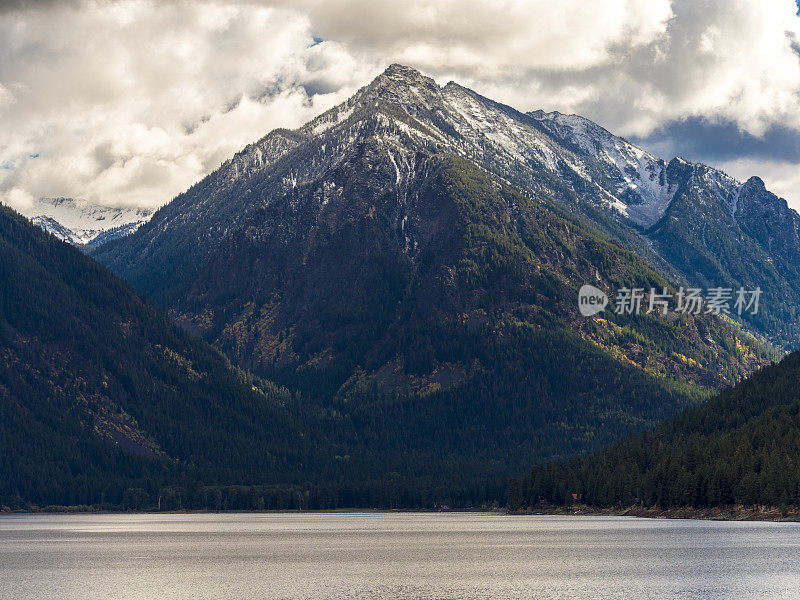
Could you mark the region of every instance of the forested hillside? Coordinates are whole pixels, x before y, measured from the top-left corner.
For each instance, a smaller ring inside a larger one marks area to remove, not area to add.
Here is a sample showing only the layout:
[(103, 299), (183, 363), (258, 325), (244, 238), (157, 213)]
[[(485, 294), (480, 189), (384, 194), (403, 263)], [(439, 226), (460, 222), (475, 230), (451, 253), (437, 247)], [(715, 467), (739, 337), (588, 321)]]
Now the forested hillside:
[(289, 410), (291, 394), (233, 368), (222, 354), (177, 328), (161, 312), (146, 303), (107, 269), (4, 207), (0, 207), (0, 447), (0, 504), (16, 505), (23, 501), (44, 504), (120, 503), (127, 488), (143, 488), (152, 492), (165, 484), (204, 478), (233, 482), (257, 479), (260, 483), (274, 480), (276, 471), (285, 474), (314, 450), (294, 444), (302, 415)]
[(778, 364), (766, 367), (749, 379), (698, 407), (687, 410), (661, 426), (588, 456), (547, 463), (534, 467), (530, 474), (512, 482), (508, 504), (514, 508), (537, 507), (543, 504), (573, 504), (573, 494), (579, 494), (581, 502), (595, 506), (693, 507), (698, 508), (738, 505), (800, 506), (800, 353), (792, 353)]

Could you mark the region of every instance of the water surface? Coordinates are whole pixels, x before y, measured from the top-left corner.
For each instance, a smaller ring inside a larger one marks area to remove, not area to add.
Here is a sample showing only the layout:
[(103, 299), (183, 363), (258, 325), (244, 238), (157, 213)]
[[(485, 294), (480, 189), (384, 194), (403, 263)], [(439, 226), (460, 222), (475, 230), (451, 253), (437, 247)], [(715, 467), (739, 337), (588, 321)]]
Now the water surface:
[(0, 517), (0, 598), (35, 599), (149, 600), (154, 599), (436, 599), (670, 599), (792, 599), (800, 597), (800, 524), (655, 520), (609, 517), (508, 516), (481, 513), (417, 514), (312, 513), (306, 514), (13, 515)]

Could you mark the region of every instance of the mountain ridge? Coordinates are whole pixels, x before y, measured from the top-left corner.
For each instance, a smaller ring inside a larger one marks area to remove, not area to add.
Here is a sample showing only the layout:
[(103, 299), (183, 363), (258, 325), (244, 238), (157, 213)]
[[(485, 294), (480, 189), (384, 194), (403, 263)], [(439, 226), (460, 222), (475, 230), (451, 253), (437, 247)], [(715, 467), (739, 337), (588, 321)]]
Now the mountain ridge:
[[(689, 285), (706, 284), (755, 287), (762, 283), (746, 274), (768, 270), (774, 261), (778, 273), (767, 278), (765, 296), (780, 304), (784, 293), (799, 303), (798, 291), (791, 291), (798, 276), (798, 263), (786, 257), (800, 252), (797, 213), (764, 190), (764, 199), (781, 222), (790, 222), (792, 230), (782, 232), (789, 245), (787, 256), (773, 255), (771, 248), (757, 250), (757, 268), (748, 264), (737, 273), (725, 268), (710, 269), (682, 263), (672, 253), (674, 244), (689, 245), (699, 261), (706, 261), (704, 249), (697, 246), (702, 222), (680, 215), (690, 235), (651, 235), (675, 201), (678, 188), (703, 186), (691, 201), (702, 213), (701, 198), (714, 197), (732, 214), (719, 222), (717, 235), (729, 236), (726, 230), (734, 228), (733, 234), (751, 242), (751, 232), (764, 229), (757, 213), (736, 213), (739, 191), (750, 188), (717, 170), (676, 157), (667, 163), (584, 118), (540, 111), (521, 113), (452, 82), (442, 87), (409, 66), (393, 65), (349, 99), (293, 131), (278, 128), (242, 150), (201, 183), (207, 188), (212, 180), (218, 192), (243, 178), (278, 169), (298, 147), (308, 147), (307, 155), (299, 159), (275, 181), (276, 193), (287, 193), (299, 182), (312, 180), (331, 167), (344, 148), (368, 130), (425, 151), (448, 151), (465, 157), (527, 193), (544, 192), (650, 263), (667, 278)], [(776, 306), (778, 314), (744, 322), (745, 327), (783, 348), (792, 348), (800, 331), (796, 317), (786, 305)], [(387, 147), (399, 189), (413, 172), (414, 164), (407, 153), (392, 143)], [(206, 219), (228, 220), (229, 227), (256, 205), (243, 204), (239, 215), (217, 213)], [(328, 136), (331, 142), (308, 146), (314, 139)], [(200, 235), (215, 236), (214, 227), (204, 227)], [(724, 260), (736, 262), (729, 252)], [(587, 138), (585, 130), (596, 132)]]
[[(480, 144), (464, 142), (464, 136), (486, 141), (488, 126), (472, 126), (463, 119), (453, 125), (444, 122), (442, 116), (445, 105), (437, 102), (449, 94), (448, 105), (460, 105), (456, 111), (461, 117), (472, 110), (472, 122), (480, 122), (475, 116), (477, 109), (464, 109), (464, 97), (494, 107), (504, 115), (512, 115), (523, 123), (527, 148), (543, 156), (550, 152), (550, 167), (557, 172), (560, 168), (549, 147), (553, 142), (540, 137), (553, 135), (542, 125), (546, 112), (536, 118), (493, 102), (453, 82), (442, 87), (412, 68), (394, 64), (347, 100), (294, 131), (277, 129), (245, 148), (208, 177), (168, 206), (176, 215), (182, 199), (206, 197), (235, 185), (239, 179), (257, 177), (261, 171), (281, 171), (280, 176), (272, 175), (273, 194), (287, 193), (299, 183), (311, 180), (336, 164), (337, 158), (365, 127), (388, 140), (386, 151), (395, 172), (398, 194), (413, 174), (415, 160), (394, 141), (412, 139), (412, 153), (431, 144), (441, 146), (448, 134), (452, 139), (446, 149), (471, 159), (481, 150)], [(639, 226), (629, 227), (605, 213), (608, 203), (595, 204), (593, 197), (586, 201), (586, 185), (594, 186), (596, 193), (608, 200), (609, 192), (594, 182), (583, 180), (582, 187), (549, 173), (539, 173), (531, 185), (520, 185), (520, 172), (499, 174), (501, 179), (515, 183), (524, 194), (541, 190), (580, 215), (624, 247), (638, 254), (669, 279), (680, 282), (697, 283), (696, 275), (679, 264), (677, 268), (662, 257), (666, 254), (661, 242), (641, 233)], [(258, 206), (261, 200), (249, 201), (246, 197), (253, 192), (245, 186), (237, 192), (239, 209), (234, 213), (218, 203), (205, 206), (204, 215), (188, 206), (183, 207), (196, 223), (185, 223), (186, 215), (177, 219), (161, 219), (160, 231), (153, 234), (151, 242), (138, 249), (147, 256), (172, 222), (196, 227), (198, 236), (214, 238), (237, 223)], [(691, 176), (681, 172), (680, 158), (667, 163), (602, 130), (617, 145), (624, 143), (624, 152), (645, 158), (660, 169), (657, 180), (664, 180), (673, 192), (678, 185), (676, 178)], [(518, 154), (523, 135), (508, 129), (519, 139), (508, 143), (510, 134), (501, 137), (502, 144), (490, 144), (492, 152), (508, 152), (509, 146)], [(609, 159), (602, 166), (607, 172), (613, 162), (618, 175), (616, 183), (629, 195), (637, 193), (628, 180), (621, 176), (615, 162)], [(753, 331), (783, 344), (789, 333), (777, 336), (762, 325)], [(123, 275), (133, 279), (150, 277), (144, 270), (135, 273), (136, 265), (126, 265)], [(615, 198), (613, 205), (633, 209), (638, 205)], [(400, 98), (401, 112), (387, 107), (387, 103)], [(496, 175), (498, 170), (492, 161), (479, 163)], [(301, 146), (308, 147), (300, 158), (288, 158)], [(315, 136), (327, 136), (331, 141), (314, 143)], [(147, 293), (163, 294), (163, 290), (151, 287)], [(280, 167), (288, 160), (294, 160), (293, 168)], [(108, 251), (102, 250), (95, 255), (102, 259)], [(213, 225), (213, 221), (226, 223), (224, 228)], [(339, 136), (329, 137), (337, 129), (343, 130)], [(401, 223), (403, 215), (393, 217)], [(394, 115), (389, 120), (383, 113)], [(414, 114), (424, 119), (425, 126)], [(572, 177), (576, 170), (569, 166)], [(206, 188), (200, 194), (198, 186)]]
[(222, 354), (173, 325), (161, 312), (141, 299), (125, 282), (75, 248), (36, 227), (11, 209), (0, 205), (0, 396), (0, 437), (3, 441), (0, 463), (0, 505), (18, 507), (23, 503), (76, 505), (106, 502), (119, 505), (126, 488), (142, 488), (157, 493), (159, 486), (190, 482), (234, 482), (245, 474), (266, 484), (270, 469), (280, 470), (294, 460), (290, 442), (298, 431), (285, 405), (291, 402), (288, 392), (233, 368)]

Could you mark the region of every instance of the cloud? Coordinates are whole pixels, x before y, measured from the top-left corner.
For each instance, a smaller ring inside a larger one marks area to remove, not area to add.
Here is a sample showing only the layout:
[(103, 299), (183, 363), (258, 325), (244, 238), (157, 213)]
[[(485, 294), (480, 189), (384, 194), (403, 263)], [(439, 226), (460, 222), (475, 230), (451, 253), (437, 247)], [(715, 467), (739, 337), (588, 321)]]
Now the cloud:
[(769, 162), (765, 182), (784, 186), (791, 202), (793, 180), (781, 166), (800, 163), (796, 142), (800, 124), (800, 34), (795, 4), (787, 0), (558, 0), (407, 0), (355, 0), (147, 1), (27, 2), (20, 0), (0, 3), (0, 164), (0, 198), (47, 195), (75, 195), (110, 204), (161, 205), (239, 149), (277, 126), (294, 127), (346, 97), (391, 62), (409, 63), (444, 83), (451, 78), (522, 110), (553, 109), (585, 115), (617, 133), (642, 140), (652, 147), (741, 169)]
[(791, 161), (800, 164), (800, 131), (781, 124), (770, 125), (761, 135), (753, 135), (741, 129), (736, 123), (729, 120), (709, 120), (697, 117), (668, 122), (645, 137), (634, 137), (630, 140), (660, 156), (670, 156), (680, 155), (688, 160), (712, 163), (726, 162), (745, 156), (752, 160), (781, 161)]
[(508, 76), (528, 69), (543, 68), (581, 70), (609, 62), (612, 58), (608, 50), (611, 45), (634, 47), (649, 43), (663, 33), (671, 13), (668, 0), (654, 0), (646, 4), (635, 0), (560, 1), (538, 0), (529, 1), (505, 0), (490, 2), (475, 0), (456, 0), (396, 2), (365, 0), (348, 0), (337, 2), (301, 0), (300, 4), (322, 37), (342, 41), (355, 50), (379, 54), (403, 62), (413, 63), (430, 72), (457, 71), (464, 75), (489, 77)]
[(559, 0), (504, 0), (496, 3), (479, 0), (412, 0), (402, 3), (374, 0), (294, 0), (291, 5), (299, 8), (322, 38), (338, 40), (352, 51), (367, 55), (380, 62), (407, 62), (439, 78), (455, 77), (524, 109), (547, 108), (583, 112), (628, 135), (645, 135), (669, 120), (697, 116), (729, 119), (750, 133), (758, 134), (777, 121), (799, 127), (800, 62), (797, 51), (799, 26), (795, 6), (787, 0), (767, 0), (756, 3), (749, 0)]
[(79, 10), (57, 5), (7, 13), (0, 17), (0, 117), (4, 134), (0, 144), (0, 164), (9, 166), (0, 172), (0, 198), (10, 203), (23, 192), (33, 196), (65, 195), (83, 197), (110, 204), (155, 206), (164, 203), (250, 142), (279, 126), (295, 127), (344, 98), (369, 76), (369, 68), (357, 62), (335, 42), (314, 43), (308, 18), (282, 8), (208, 4), (123, 2), (88, 5)]
[(69, 0), (0, 0), (0, 13), (3, 12), (37, 9), (49, 7), (58, 3), (64, 4), (69, 3), (74, 6), (80, 3)]

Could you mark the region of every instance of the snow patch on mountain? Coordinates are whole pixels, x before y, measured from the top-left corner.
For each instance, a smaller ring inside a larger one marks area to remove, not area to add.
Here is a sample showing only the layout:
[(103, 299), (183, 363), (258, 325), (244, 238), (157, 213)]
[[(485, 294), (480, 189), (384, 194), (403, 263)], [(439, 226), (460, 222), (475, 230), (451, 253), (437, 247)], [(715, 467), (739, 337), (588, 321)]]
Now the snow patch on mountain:
[(474, 143), (480, 144), (482, 137), (492, 143), (497, 150), (521, 162), (533, 160), (543, 163), (546, 168), (554, 172), (558, 171), (558, 155), (542, 136), (534, 128), (526, 127), (523, 122), (510, 116), (506, 112), (489, 105), (469, 90), (451, 82), (443, 90), (445, 100), (450, 110), (461, 118), (453, 123), (457, 132)]
[(314, 135), (318, 135), (324, 132), (349, 118), (354, 112), (355, 106), (337, 107), (332, 111), (328, 111), (319, 117), (313, 120), (301, 129), (309, 132)]
[(619, 185), (614, 189), (606, 189), (617, 201), (611, 204), (640, 226), (649, 227), (662, 217), (677, 190), (667, 179), (665, 162), (622, 138), (614, 135), (588, 119), (575, 115), (566, 115), (559, 112), (535, 111), (527, 114), (540, 123), (544, 129), (577, 153), (589, 155), (604, 163), (619, 175)]

